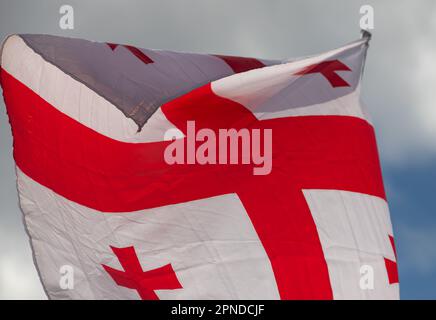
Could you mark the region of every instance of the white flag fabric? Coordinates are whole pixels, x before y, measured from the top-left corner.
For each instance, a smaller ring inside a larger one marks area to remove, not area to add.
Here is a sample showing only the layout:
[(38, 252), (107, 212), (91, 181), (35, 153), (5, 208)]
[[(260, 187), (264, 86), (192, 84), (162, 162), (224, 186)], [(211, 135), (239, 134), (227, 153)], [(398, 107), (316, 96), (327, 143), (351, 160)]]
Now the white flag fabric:
[(399, 299), (399, 288), (394, 241), (373, 128), (361, 106), (360, 84), (369, 38), (365, 37), (335, 50), (306, 58), (281, 61), (218, 55), (180, 53), (44, 35), (12, 35), (4, 42), (1, 57), (1, 83), (13, 134), (19, 198), (39, 275), (48, 297), (52, 299)]

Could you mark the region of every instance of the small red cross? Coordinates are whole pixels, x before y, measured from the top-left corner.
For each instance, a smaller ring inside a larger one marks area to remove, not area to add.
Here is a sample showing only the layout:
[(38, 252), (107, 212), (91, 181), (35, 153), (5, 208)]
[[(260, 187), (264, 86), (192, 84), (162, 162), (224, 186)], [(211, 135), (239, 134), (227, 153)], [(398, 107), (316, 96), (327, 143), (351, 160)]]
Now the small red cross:
[(143, 300), (159, 300), (159, 298), (154, 291), (164, 289), (170, 290), (183, 288), (182, 287), (170, 263), (159, 268), (147, 271), (143, 271), (133, 246), (122, 248), (111, 247), (112, 250), (117, 257), (122, 266), (124, 271), (117, 270), (105, 265), (102, 265), (104, 268), (118, 285), (132, 289), (135, 289)]
[(335, 72), (340, 71), (351, 71), (351, 69), (340, 61), (338, 60), (332, 60), (330, 61), (325, 61), (315, 64), (309, 66), (296, 73), (296, 75), (303, 75), (308, 74), (319, 73), (323, 75), (329, 82), (333, 87), (349, 87), (350, 85), (342, 78)]

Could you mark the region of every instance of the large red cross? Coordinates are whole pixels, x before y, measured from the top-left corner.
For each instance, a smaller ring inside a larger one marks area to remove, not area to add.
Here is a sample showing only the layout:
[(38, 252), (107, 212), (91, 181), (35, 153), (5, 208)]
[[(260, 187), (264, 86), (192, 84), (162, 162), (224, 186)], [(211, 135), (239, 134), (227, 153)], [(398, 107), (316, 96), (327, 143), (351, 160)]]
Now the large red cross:
[(178, 289), (182, 287), (170, 263), (159, 268), (144, 272), (136, 254), (134, 247), (129, 247), (121, 248), (111, 247), (112, 250), (117, 257), (124, 271), (117, 270), (107, 265), (103, 265), (104, 268), (118, 285), (132, 289), (135, 289), (143, 300), (157, 300), (159, 299), (154, 290), (169, 289)]
[(116, 141), (100, 134), (61, 113), (3, 70), (2, 77), (5, 97), (14, 136), (14, 154), (17, 165), (28, 176), (66, 198), (88, 207), (105, 212), (127, 212), (179, 203), (232, 193), (237, 194), (248, 214), (269, 258), (282, 299), (329, 299), (333, 297), (326, 263), (314, 221), (303, 194), (302, 189), (331, 189), (352, 191), (385, 198), (373, 128), (363, 119), (341, 116), (307, 116), (272, 119), (260, 121), (242, 105), (214, 94), (209, 84), (162, 106), (162, 110), (170, 121), (186, 134), (186, 121), (194, 120), (198, 128), (246, 128), (273, 129), (273, 165), (271, 174), (264, 176), (253, 176), (252, 165), (167, 165), (162, 155), (170, 142), (143, 143), (135, 144)]

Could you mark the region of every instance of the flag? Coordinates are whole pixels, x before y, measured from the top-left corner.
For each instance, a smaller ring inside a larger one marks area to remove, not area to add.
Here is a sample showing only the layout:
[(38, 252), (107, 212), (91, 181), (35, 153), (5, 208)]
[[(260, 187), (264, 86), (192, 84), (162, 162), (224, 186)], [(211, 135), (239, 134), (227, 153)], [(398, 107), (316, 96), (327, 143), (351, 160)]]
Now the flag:
[[(340, 48), (310, 57), (280, 61), (218, 55), (181, 53), (137, 48), (133, 46), (41, 35), (9, 36), (3, 46), (1, 58), (1, 83), (12, 130), (20, 204), (41, 281), (50, 299), (398, 299), (399, 289), (394, 240), (382, 178), (373, 126), (361, 106), (360, 86), (369, 37), (364, 37)], [(69, 286), (61, 285), (68, 275)]]

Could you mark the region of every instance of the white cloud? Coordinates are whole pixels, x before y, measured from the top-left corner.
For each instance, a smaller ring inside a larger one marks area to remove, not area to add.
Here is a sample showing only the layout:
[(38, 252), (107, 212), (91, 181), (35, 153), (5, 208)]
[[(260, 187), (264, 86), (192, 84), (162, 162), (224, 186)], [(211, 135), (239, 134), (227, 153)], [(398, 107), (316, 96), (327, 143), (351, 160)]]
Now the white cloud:
[(22, 254), (8, 255), (2, 255), (0, 257), (0, 299), (47, 299), (45, 293), (44, 293), (35, 268), (32, 262), (29, 262)]
[[(424, 136), (424, 140), (431, 145), (432, 149), (436, 149), (436, 69), (436, 42), (429, 42), (424, 39), (420, 39), (417, 45), (417, 70), (415, 76), (415, 92), (417, 104), (417, 110), (416, 110), (419, 120), (422, 125), (421, 129)], [(436, 34), (436, 28), (432, 31)]]

